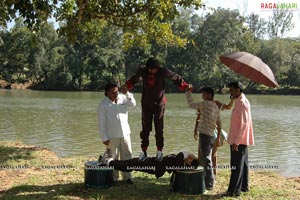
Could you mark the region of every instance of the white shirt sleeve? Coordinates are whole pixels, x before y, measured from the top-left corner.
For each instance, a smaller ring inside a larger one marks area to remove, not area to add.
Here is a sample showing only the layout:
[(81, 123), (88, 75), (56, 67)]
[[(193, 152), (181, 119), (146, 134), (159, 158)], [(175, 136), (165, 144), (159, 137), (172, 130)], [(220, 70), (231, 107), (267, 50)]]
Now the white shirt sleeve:
[(184, 159), (186, 159), (188, 156), (188, 152), (184, 151), (182, 151), (183, 155), (184, 155)]
[(126, 98), (126, 105), (129, 107), (135, 107), (136, 105), (136, 101), (132, 93), (128, 92), (125, 94)]
[(98, 119), (98, 123), (99, 133), (102, 140), (102, 142), (109, 140), (108, 134), (106, 130), (107, 129), (106, 127), (106, 123), (105, 110), (103, 105), (101, 103), (98, 107), (97, 112)]

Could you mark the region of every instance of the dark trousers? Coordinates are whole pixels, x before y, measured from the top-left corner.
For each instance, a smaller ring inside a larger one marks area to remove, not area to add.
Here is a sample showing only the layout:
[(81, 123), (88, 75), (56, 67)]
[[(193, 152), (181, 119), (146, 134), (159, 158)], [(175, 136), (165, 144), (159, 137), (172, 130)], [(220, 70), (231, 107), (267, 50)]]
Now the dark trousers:
[(239, 145), (238, 150), (239, 151), (233, 151), (233, 145), (230, 145), (231, 159), (230, 161), (231, 165), (231, 174), (230, 181), (228, 189), (229, 194), (230, 193), (239, 195), (241, 191), (247, 191), (249, 190), (248, 185), (249, 176), (248, 172), (249, 168), (248, 161), (248, 150), (247, 145)]
[(179, 167), (184, 166), (184, 159), (183, 161), (184, 156), (183, 153), (180, 153), (176, 155), (172, 154), (165, 156), (162, 161), (158, 161), (157, 162), (156, 157), (149, 157), (146, 159), (142, 161), (138, 158), (134, 158), (127, 160), (114, 160), (109, 163), (109, 167), (114, 167), (115, 170), (118, 170), (126, 172), (130, 172), (134, 170), (137, 171), (145, 172), (151, 174), (155, 174), (157, 178), (162, 177), (167, 170), (170, 174), (170, 172), (176, 170), (174, 169), (169, 169), (172, 167)]
[(165, 105), (151, 104), (143, 104), (142, 102), (142, 130), (140, 133), (141, 143), (141, 147), (148, 147), (149, 145), (149, 135), (152, 130), (152, 122), (154, 118), (154, 122), (155, 130), (156, 146), (161, 149), (164, 145), (163, 129), (164, 123), (164, 117)]
[(214, 181), (213, 167), (212, 160), (212, 150), (214, 138), (215, 137), (204, 134), (200, 133), (199, 136), (200, 148), (202, 159), (204, 169), (205, 183), (206, 187), (209, 188), (213, 187)]
[(114, 160), (109, 163), (110, 168), (111, 167), (114, 167), (115, 170), (119, 170), (125, 172), (130, 172), (135, 170), (138, 171), (146, 172), (151, 174), (155, 174), (155, 165), (156, 161), (155, 158), (149, 158), (144, 161), (141, 161), (137, 158), (131, 158), (133, 159), (125, 160)]

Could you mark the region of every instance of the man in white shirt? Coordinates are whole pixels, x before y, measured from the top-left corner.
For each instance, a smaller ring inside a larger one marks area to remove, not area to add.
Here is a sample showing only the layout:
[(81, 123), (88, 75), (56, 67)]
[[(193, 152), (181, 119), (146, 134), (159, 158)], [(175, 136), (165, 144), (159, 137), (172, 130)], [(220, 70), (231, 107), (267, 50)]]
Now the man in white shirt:
[[(105, 98), (101, 102), (98, 107), (97, 111), (99, 132), (103, 143), (105, 145), (110, 157), (123, 160), (127, 160), (132, 158), (132, 153), (130, 133), (131, 133), (129, 124), (128, 123), (128, 107), (132, 107), (136, 106), (136, 102), (133, 94), (127, 91), (126, 88), (122, 88), (122, 94), (119, 94), (118, 88), (117, 84), (112, 83), (108, 83), (105, 87)], [(132, 184), (131, 174), (128, 172), (122, 172), (123, 180), (127, 180), (127, 183)], [(114, 179), (115, 181), (119, 179), (119, 171), (114, 171)]]

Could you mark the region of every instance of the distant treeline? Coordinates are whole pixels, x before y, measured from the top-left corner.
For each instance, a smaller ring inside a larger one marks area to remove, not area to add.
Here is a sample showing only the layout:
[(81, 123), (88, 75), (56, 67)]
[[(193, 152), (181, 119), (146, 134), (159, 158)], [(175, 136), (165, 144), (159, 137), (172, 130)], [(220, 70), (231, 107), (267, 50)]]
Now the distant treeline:
[[(241, 16), (237, 10), (227, 10), (218, 8), (214, 13), (203, 16), (199, 16), (188, 10), (182, 10), (181, 15), (172, 22), (172, 28), (174, 33), (187, 39), (187, 43), (184, 47), (174, 46), (162, 46), (154, 41), (149, 45), (137, 44), (132, 47), (126, 47), (123, 42), (124, 35), (121, 29), (107, 24), (103, 29), (101, 37), (92, 41), (84, 39), (88, 36), (83, 31), (76, 42), (69, 43), (65, 37), (57, 34), (53, 24), (46, 24), (37, 32), (31, 32), (24, 24), (20, 18), (11, 29), (0, 29), (0, 79), (9, 82), (25, 82), (30, 81), (33, 89), (48, 90), (101, 90), (108, 81), (113, 81), (121, 84), (135, 72), (139, 66), (143, 66), (149, 56), (155, 56), (161, 61), (162, 65), (183, 76), (186, 81), (193, 84), (196, 89), (204, 85), (209, 85), (220, 91), (225, 84), (233, 80), (241, 80), (249, 89), (266, 89), (237, 75), (219, 61), (220, 55), (238, 51), (245, 51), (256, 55), (269, 65), (276, 77), (279, 84), (282, 88), (292, 88), (300, 86), (300, 38), (284, 38), (285, 33), (293, 27), (288, 18), (289, 11), (279, 19), (274, 17), (266, 21), (253, 14), (246, 17)], [(167, 80), (167, 91), (171, 92), (177, 89)]]

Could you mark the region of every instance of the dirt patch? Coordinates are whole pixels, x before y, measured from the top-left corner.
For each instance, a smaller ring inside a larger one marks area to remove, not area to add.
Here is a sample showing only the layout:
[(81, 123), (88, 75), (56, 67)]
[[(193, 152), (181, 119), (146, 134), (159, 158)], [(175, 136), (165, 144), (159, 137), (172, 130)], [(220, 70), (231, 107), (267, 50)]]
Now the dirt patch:
[[(0, 175), (1, 179), (0, 186), (0, 193), (16, 185), (20, 185), (26, 181), (31, 177), (37, 177), (41, 178), (45, 177), (49, 175), (49, 168), (57, 168), (57, 164), (61, 165), (62, 161), (55, 153), (51, 151), (46, 148), (34, 146), (25, 146), (19, 143), (11, 144), (1, 148), (1, 154)], [(10, 150), (14, 147), (14, 151)]]
[(0, 80), (0, 88), (11, 89), (28, 89), (31, 85), (32, 87), (32, 83), (31, 81), (27, 81), (23, 83), (10, 83), (4, 80)]

